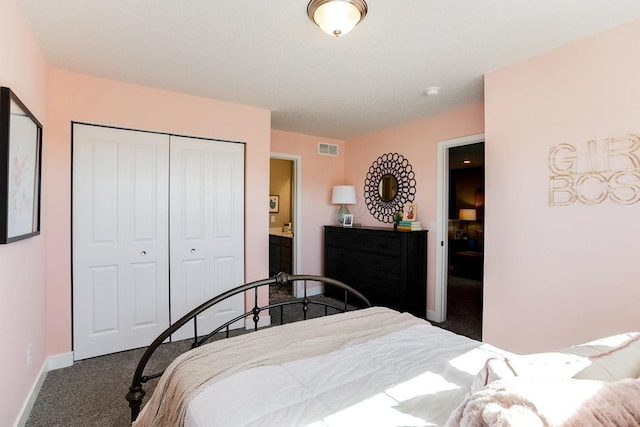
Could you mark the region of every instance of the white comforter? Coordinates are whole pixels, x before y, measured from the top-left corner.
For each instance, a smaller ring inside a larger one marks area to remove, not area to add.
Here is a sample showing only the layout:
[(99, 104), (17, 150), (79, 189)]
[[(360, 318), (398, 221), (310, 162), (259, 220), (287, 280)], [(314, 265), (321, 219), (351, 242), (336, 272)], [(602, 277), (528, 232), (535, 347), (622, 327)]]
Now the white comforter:
[(209, 383), (188, 404), (185, 416), (185, 427), (221, 426), (313, 426), (431, 426), (444, 424), (451, 413), (464, 398), (475, 376), (489, 358), (504, 352), (496, 348), (435, 327), (425, 321), (407, 328), (320, 355), (269, 365), (253, 367)]

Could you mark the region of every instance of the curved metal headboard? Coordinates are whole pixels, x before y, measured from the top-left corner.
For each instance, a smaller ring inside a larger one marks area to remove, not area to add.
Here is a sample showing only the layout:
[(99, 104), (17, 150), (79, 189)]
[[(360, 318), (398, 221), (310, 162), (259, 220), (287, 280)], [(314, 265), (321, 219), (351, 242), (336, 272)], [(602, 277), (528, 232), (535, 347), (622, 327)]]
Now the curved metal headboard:
[[(321, 276), (309, 275), (291, 275), (282, 272), (273, 277), (242, 285), (221, 294), (203, 303), (189, 312), (162, 332), (147, 348), (137, 365), (129, 391), (125, 397), (131, 409), (131, 418), (133, 422), (137, 418), (145, 393), (142, 385), (152, 379), (160, 377), (163, 372), (156, 373), (149, 375), (144, 375), (144, 370), (152, 355), (161, 344), (175, 332), (190, 321), (194, 320), (194, 340), (191, 346), (193, 348), (198, 347), (223, 330), (227, 330), (227, 338), (229, 333), (229, 326), (237, 321), (251, 316), (254, 323), (254, 330), (258, 330), (258, 324), (261, 312), (272, 308), (293, 305), (301, 305), (304, 317), (306, 321), (309, 305), (319, 305), (325, 307), (325, 316), (329, 307), (342, 312), (348, 311), (348, 296), (351, 295), (367, 308), (371, 306), (370, 301), (359, 292), (344, 283), (337, 280)], [(231, 297), (254, 289), (254, 305), (252, 309), (223, 324), (209, 333), (199, 338), (197, 328), (197, 316), (204, 311), (221, 302)], [(304, 298), (271, 304), (264, 306), (259, 306), (257, 288), (274, 284), (289, 284), (300, 281), (304, 282)], [(339, 306), (326, 302), (312, 301), (307, 298), (307, 281), (317, 282), (343, 289), (344, 293), (343, 305)]]

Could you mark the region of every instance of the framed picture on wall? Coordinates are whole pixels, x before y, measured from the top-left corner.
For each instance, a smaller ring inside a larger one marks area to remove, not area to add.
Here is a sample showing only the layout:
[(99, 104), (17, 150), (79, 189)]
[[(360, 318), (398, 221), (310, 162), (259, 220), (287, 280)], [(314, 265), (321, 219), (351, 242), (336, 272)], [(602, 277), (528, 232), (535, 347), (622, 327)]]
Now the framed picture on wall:
[(269, 213), (278, 213), (279, 211), (279, 195), (270, 195), (269, 198)]
[(0, 207), (0, 245), (34, 236), (40, 234), (40, 201), (41, 179), (42, 125), (13, 92), (8, 87), (0, 87)]

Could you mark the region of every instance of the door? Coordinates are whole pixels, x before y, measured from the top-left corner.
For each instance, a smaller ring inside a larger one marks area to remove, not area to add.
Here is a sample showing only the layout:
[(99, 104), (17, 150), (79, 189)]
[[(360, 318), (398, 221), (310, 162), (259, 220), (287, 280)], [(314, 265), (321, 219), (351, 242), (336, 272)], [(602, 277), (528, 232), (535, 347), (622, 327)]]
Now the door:
[(74, 356), (76, 360), (148, 345), (161, 332), (169, 325), (168, 240), (168, 192), (169, 136), (157, 134), (78, 124), (73, 124), (73, 159), (72, 216)]
[[(170, 155), (170, 243), (171, 319), (175, 321), (201, 303), (244, 282), (244, 144), (172, 136)], [(237, 295), (199, 316), (197, 323), (198, 331), (204, 332), (243, 313), (244, 305), (243, 295)], [(176, 332), (171, 339), (182, 339), (193, 337), (193, 321)], [(240, 328), (244, 323), (240, 320), (233, 325)]]

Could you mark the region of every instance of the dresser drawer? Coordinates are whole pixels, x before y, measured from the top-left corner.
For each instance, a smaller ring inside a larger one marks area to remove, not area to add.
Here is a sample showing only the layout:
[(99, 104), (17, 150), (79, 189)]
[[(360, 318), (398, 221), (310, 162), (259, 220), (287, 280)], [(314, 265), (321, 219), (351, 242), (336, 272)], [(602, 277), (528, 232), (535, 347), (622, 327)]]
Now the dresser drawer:
[(339, 247), (345, 249), (349, 249), (357, 251), (365, 251), (375, 253), (379, 253), (399, 256), (401, 248), (401, 244), (400, 240), (391, 236), (376, 236), (365, 233), (361, 233), (360, 230), (346, 230), (348, 231), (332, 233), (328, 245), (335, 247)]

